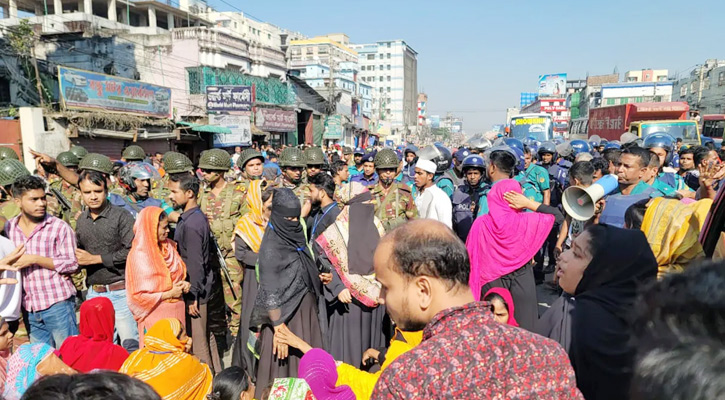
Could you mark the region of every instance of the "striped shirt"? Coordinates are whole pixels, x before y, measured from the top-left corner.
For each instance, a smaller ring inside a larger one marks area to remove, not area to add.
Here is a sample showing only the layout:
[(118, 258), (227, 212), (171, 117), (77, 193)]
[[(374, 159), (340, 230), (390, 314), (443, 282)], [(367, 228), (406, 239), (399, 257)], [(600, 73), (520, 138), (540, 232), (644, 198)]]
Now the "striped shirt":
[(69, 225), (56, 217), (46, 214), (44, 220), (37, 225), (28, 238), (18, 226), (20, 215), (7, 222), (6, 231), (10, 240), (17, 246), (25, 243), (25, 253), (28, 254), (51, 258), (56, 269), (51, 270), (35, 265), (22, 269), (23, 299), (23, 308), (29, 312), (36, 312), (44, 310), (61, 301), (68, 299), (77, 292), (69, 275), (73, 273), (78, 269), (78, 263), (75, 255), (76, 243), (75, 235)]

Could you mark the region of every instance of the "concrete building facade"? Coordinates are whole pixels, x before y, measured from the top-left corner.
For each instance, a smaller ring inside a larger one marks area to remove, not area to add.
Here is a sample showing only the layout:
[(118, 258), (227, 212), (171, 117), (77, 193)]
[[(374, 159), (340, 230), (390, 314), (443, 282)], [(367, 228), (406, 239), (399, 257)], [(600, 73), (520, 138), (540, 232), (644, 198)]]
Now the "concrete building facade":
[(668, 70), (666, 69), (652, 70), (654, 69), (643, 69), (641, 70), (637, 70), (627, 71), (624, 76), (624, 80), (626, 83), (643, 82), (664, 82), (668, 80)]
[(703, 64), (698, 66), (691, 71), (689, 75), (676, 81), (673, 88), (672, 101), (686, 101), (693, 110), (699, 110), (701, 114), (721, 114), (725, 113), (725, 60), (710, 59)]
[(389, 122), (392, 135), (405, 136), (417, 123), (417, 103), (418, 99), (417, 80), (417, 52), (403, 40), (393, 40), (391, 41), (379, 41), (375, 43), (351, 45), (351, 48), (359, 53), (360, 75), (361, 81), (373, 87), (373, 119)]

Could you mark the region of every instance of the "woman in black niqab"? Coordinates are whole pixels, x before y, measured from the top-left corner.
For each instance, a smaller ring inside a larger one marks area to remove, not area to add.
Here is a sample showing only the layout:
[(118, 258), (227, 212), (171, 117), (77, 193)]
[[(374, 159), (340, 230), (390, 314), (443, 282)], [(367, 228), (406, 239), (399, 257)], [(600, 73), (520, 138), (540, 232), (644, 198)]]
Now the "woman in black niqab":
[(643, 233), (637, 230), (627, 230), (605, 225), (596, 225), (587, 228), (590, 238), (589, 249), (593, 257), (576, 288), (574, 295), (576, 304), (572, 317), (572, 336), (570, 356), (576, 375), (578, 387), (587, 400), (608, 399), (628, 399), (630, 382), (632, 377), (635, 351), (631, 343), (631, 315), (639, 287), (656, 278), (657, 262)]
[(296, 377), (299, 361), (303, 354), (295, 349), (289, 348), (289, 356), (281, 360), (274, 353), (274, 331), (283, 325), (313, 347), (322, 347), (323, 343), (317, 301), (321, 294), (321, 287), (316, 266), (307, 243), (303, 228), (299, 220), (301, 209), (299, 200), (292, 190), (284, 188), (274, 190), (271, 216), (260, 245), (258, 265), (259, 288), (251, 321), (251, 326), (261, 326), (260, 342), (260, 354), (256, 385), (257, 391), (254, 398), (261, 398), (262, 391), (276, 378)]

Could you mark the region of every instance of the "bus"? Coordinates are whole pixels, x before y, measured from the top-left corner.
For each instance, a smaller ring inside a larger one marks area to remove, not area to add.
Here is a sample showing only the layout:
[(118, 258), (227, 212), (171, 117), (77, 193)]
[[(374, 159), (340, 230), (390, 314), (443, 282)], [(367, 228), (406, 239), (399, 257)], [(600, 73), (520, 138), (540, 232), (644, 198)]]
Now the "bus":
[(541, 142), (553, 140), (553, 120), (551, 115), (543, 113), (534, 114), (521, 114), (511, 117), (509, 122), (510, 126), (510, 136), (523, 141), (523, 140), (531, 138)]

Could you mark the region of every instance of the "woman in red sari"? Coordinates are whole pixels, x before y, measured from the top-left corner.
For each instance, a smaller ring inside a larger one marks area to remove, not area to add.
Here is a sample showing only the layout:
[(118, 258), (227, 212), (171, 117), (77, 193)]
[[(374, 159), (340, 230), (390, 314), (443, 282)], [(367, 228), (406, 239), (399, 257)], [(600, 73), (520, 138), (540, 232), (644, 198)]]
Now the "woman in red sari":
[(182, 322), (182, 327), (186, 318), (183, 294), (189, 291), (190, 284), (186, 280), (186, 267), (177, 250), (176, 243), (168, 238), (169, 230), (169, 222), (166, 214), (158, 207), (144, 207), (139, 213), (134, 228), (135, 236), (126, 262), (126, 282), (128, 305), (138, 324), (139, 344), (143, 347), (145, 333), (158, 321), (167, 318), (174, 318)]
[(66, 339), (59, 350), (59, 355), (65, 364), (77, 371), (87, 373), (97, 369), (118, 371), (128, 357), (128, 353), (124, 348), (113, 343), (115, 319), (115, 312), (112, 302), (106, 297), (97, 297), (86, 301), (80, 306), (80, 334)]

